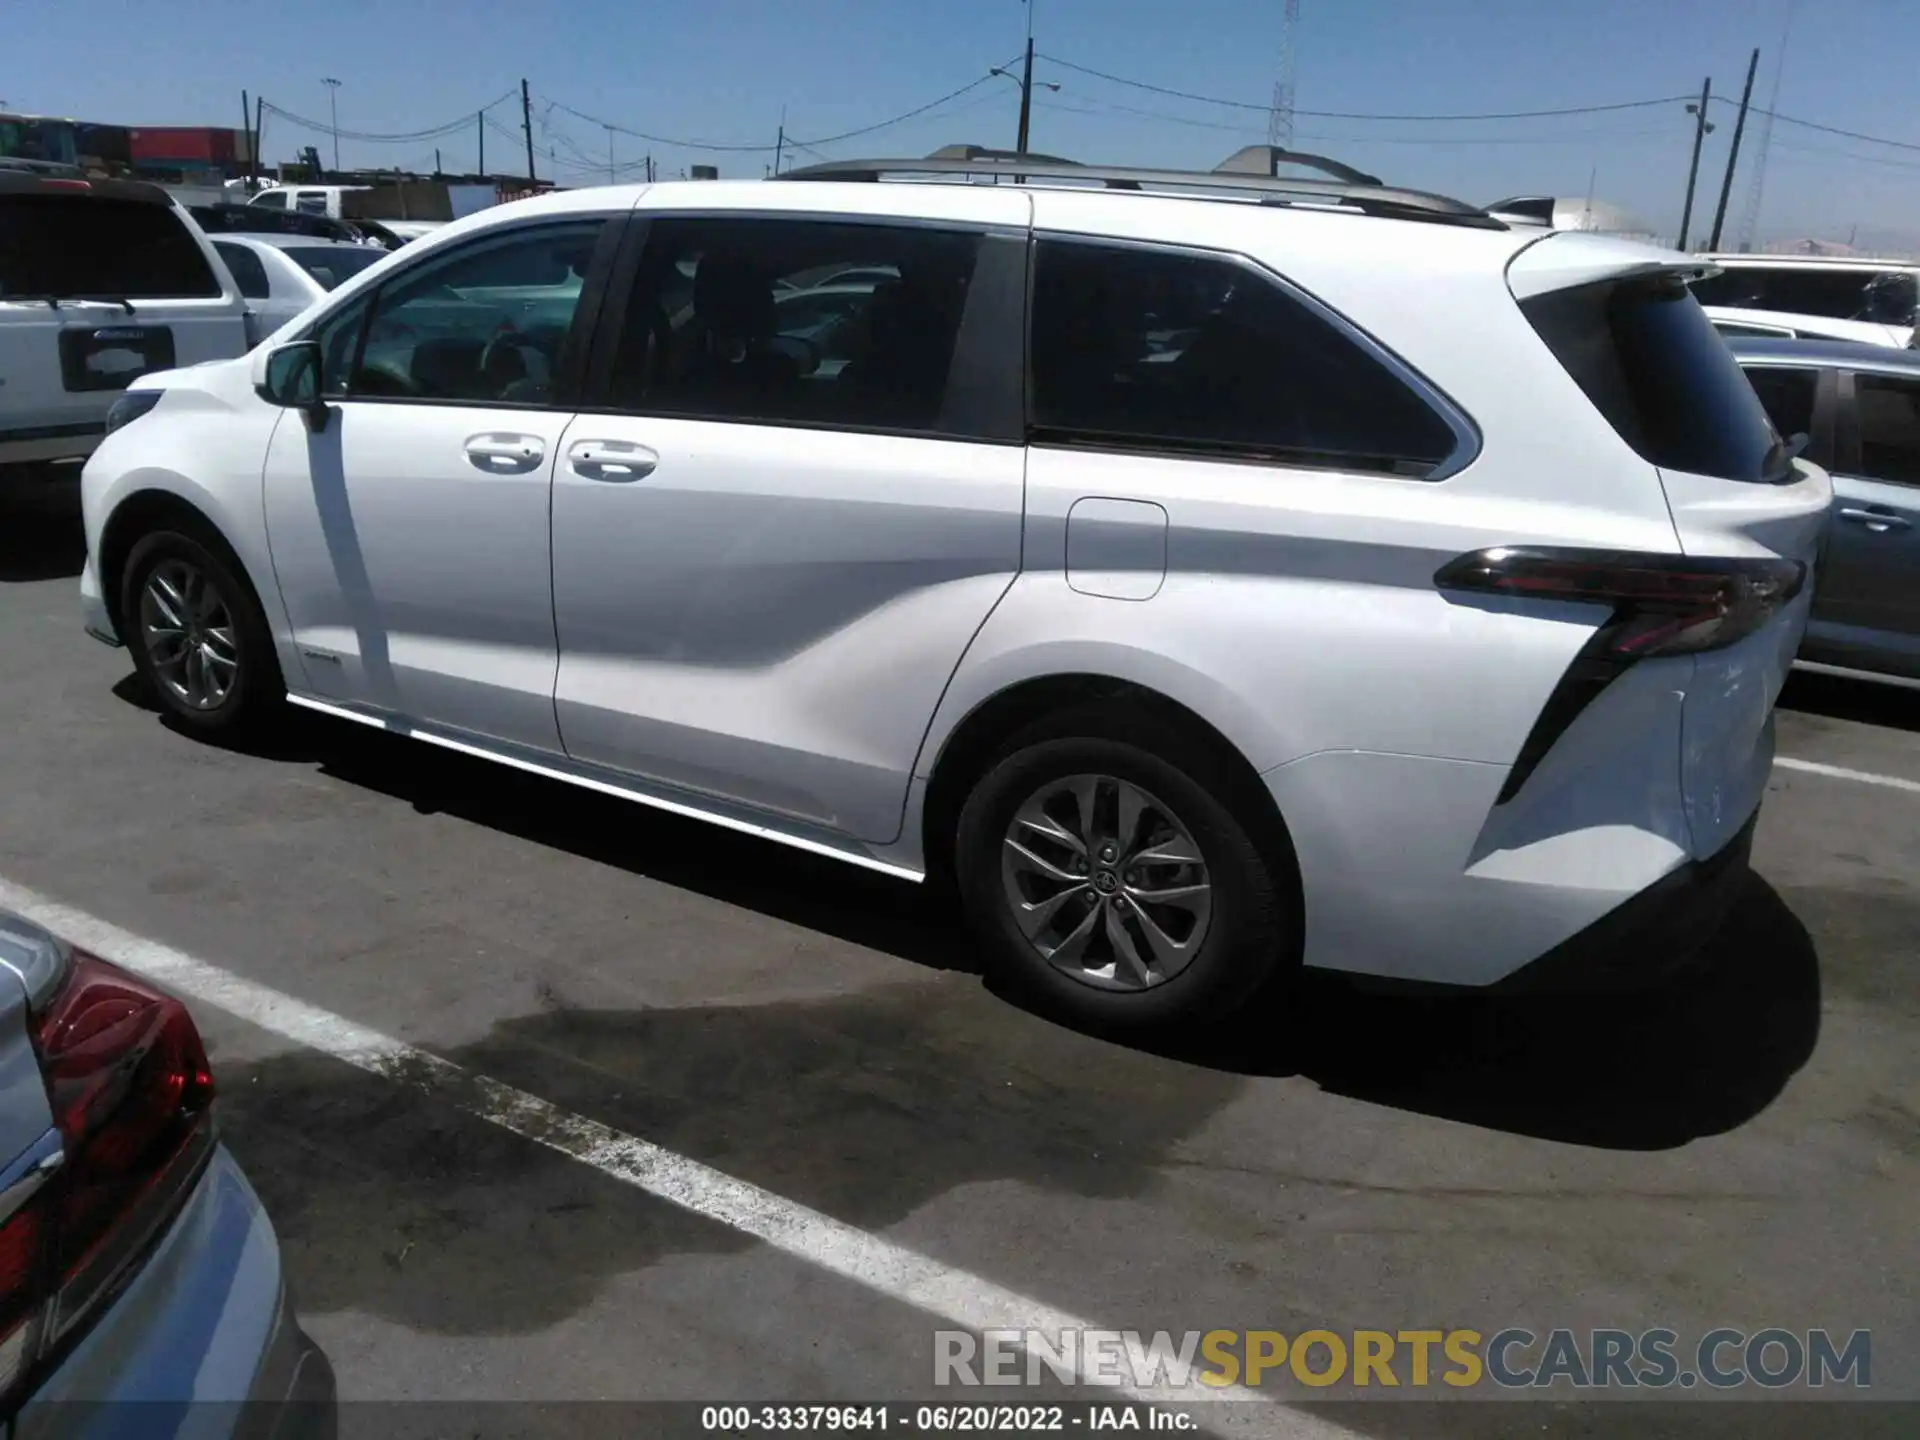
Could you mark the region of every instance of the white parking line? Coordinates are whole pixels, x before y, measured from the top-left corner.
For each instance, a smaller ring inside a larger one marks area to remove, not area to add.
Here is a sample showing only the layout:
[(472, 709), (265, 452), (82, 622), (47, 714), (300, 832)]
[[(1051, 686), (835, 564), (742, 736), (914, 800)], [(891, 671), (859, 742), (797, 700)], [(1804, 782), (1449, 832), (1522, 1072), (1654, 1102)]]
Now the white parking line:
[[(489, 1123), (591, 1166), (612, 1179), (762, 1241), (768, 1246), (967, 1330), (1083, 1331), (1102, 1327), (961, 1269), (947, 1265), (669, 1150), (576, 1114), (396, 1039), (0, 878), (0, 903), (77, 945), (181, 995), (213, 1006), (264, 1030), (400, 1084), (417, 1088)], [(1241, 1387), (1174, 1386), (1164, 1383), (1145, 1388), (1087, 1385), (1087, 1398), (1162, 1403), (1229, 1400), (1261, 1403), (1212, 1412), (1205, 1421), (1209, 1429), (1290, 1440), (1357, 1440), (1358, 1433)], [(983, 1398), (979, 1392), (955, 1391), (956, 1403)]]
[(1856, 770), (1790, 757), (1776, 757), (1774, 763), (1778, 767), (1913, 793), (1920, 793), (1920, 781)]

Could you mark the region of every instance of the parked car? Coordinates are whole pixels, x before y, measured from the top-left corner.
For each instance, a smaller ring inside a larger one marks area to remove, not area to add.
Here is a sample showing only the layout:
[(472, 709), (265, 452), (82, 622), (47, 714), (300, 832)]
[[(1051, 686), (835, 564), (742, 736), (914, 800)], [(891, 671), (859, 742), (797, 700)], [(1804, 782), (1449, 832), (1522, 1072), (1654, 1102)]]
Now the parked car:
[(282, 234), (347, 243), (377, 243), (386, 248), (399, 248), (391, 240), (376, 233), (363, 222), (350, 222), (313, 214), (274, 211), (241, 204), (216, 204), (189, 207), (195, 222), (210, 235), (235, 233), (250, 234)]
[(1780, 433), (1808, 435), (1807, 458), (1832, 472), (1834, 494), (1831, 526), (1820, 557), (1811, 618), (1799, 655), (1811, 666), (1920, 680), (1920, 354), (1844, 343), (1735, 340), (1731, 346)]
[(330, 1436), (334, 1381), (326, 1357), (302, 1331), (289, 1304), (273, 1229), (242, 1172), (218, 1139), (209, 1061), (191, 1016), (179, 1002), (7, 911), (0, 911), (0, 1158), (0, 1283), (0, 1410), (17, 1440), (73, 1440), (122, 1434)]
[(204, 236), (180, 207), (156, 186), (16, 168), (0, 169), (0, 477), (12, 467), (83, 458), (99, 442), (110, 406), (133, 379), (151, 372), (239, 355), (246, 350), (244, 301)]
[(1903, 347), (1913, 338), (1916, 304), (1920, 302), (1920, 265), (1907, 261), (1824, 256), (1793, 256), (1715, 253), (1699, 257), (1719, 271), (1694, 281), (1694, 294), (1724, 334), (1731, 336), (1781, 335), (1785, 338), (1822, 338)]
[(250, 206), (270, 211), (291, 212), (340, 219), (344, 217), (342, 198), (345, 194), (366, 191), (372, 187), (361, 185), (314, 185), (271, 185), (262, 189), (245, 202)]
[(221, 234), (213, 239), (214, 248), (248, 301), (248, 344), (254, 344), (292, 320), (345, 280), (385, 258), (388, 251), (365, 245), (315, 240), (297, 236)]
[[(1153, 1026), (1220, 1012), (1304, 965), (1485, 988), (1643, 976), (1705, 934), (1734, 892), (1772, 763), (1772, 707), (1807, 620), (1807, 579), (1832, 492), (1823, 471), (1794, 459), (1685, 285), (1696, 260), (1617, 238), (1510, 225), (1458, 200), (1345, 182), (939, 158), (812, 168), (787, 179), (564, 191), (467, 217), (343, 285), (297, 328), (245, 361), (142, 380), (85, 473), (84, 624), (132, 659), (182, 729), (210, 736), (269, 721), (281, 699), (911, 880), (952, 876), (991, 970), (1084, 1023)], [(880, 269), (846, 363), (817, 366), (780, 331), (784, 279), (859, 266)], [(915, 183), (979, 171), (1016, 184)]]

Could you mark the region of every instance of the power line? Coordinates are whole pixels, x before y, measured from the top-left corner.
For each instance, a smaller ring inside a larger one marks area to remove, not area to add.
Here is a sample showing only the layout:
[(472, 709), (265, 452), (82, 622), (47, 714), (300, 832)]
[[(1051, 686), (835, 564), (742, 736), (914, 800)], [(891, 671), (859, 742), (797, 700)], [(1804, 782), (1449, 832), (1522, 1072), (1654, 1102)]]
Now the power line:
[[(468, 110), (457, 119), (438, 126), (415, 131), (386, 133), (338, 130), (339, 137), (363, 143), (415, 143), (465, 131), (472, 123), (475, 110)], [(265, 110), (290, 123), (318, 133), (334, 134), (334, 127), (329, 123), (307, 119), (264, 99), (260, 102)], [(484, 113), (514, 96), (508, 91), (477, 110)]]
[[(1293, 115), (1316, 118), (1370, 121), (1452, 122), (1532, 119), (1623, 111), (1685, 102), (1690, 96), (1676, 95), (1635, 101), (1524, 111), (1440, 114), (1320, 111), (1296, 108)], [(1244, 110), (1268, 115), (1272, 107), (1164, 87), (1115, 75), (1071, 62), (1051, 55), (1037, 57), (1066, 69), (1118, 84), (1172, 97)]]
[[(1758, 106), (1752, 106), (1749, 112), (1753, 115), (1771, 118), (1779, 123), (1831, 135), (1908, 151), (1920, 152), (1920, 143), (1892, 139), (1810, 121)], [(1714, 97), (1717, 103), (1732, 105), (1736, 103), (1725, 97)]]
[[(1295, 132), (1295, 140), (1357, 144), (1387, 144), (1461, 146), (1488, 145), (1548, 145), (1612, 139), (1633, 139), (1670, 134), (1669, 128), (1641, 128), (1623, 131), (1597, 130), (1564, 131), (1549, 135), (1505, 136), (1443, 136), (1334, 134), (1325, 132)], [(1208, 121), (1098, 100), (1099, 110), (1056, 102), (1036, 100), (1037, 107), (1099, 118), (1116, 111), (1130, 116), (1245, 136), (1260, 128), (1253, 123), (1242, 124)]]
[[(775, 150), (776, 144), (741, 144), (667, 137), (615, 124), (550, 98), (546, 102), (550, 109), (557, 109), (582, 121), (654, 144), (676, 148), (721, 153), (767, 153)], [(831, 135), (800, 140), (788, 135), (785, 143), (800, 145), (804, 149), (833, 144), (886, 129), (924, 115), (990, 82), (994, 77), (991, 72), (935, 99), (879, 122)]]

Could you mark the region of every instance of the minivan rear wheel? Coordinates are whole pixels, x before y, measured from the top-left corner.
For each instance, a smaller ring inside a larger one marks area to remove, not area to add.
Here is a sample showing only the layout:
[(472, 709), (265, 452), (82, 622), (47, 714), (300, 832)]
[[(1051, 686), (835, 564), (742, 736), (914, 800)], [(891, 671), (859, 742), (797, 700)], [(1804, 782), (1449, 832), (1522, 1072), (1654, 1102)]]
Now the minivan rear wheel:
[(1291, 871), (1263, 854), (1253, 837), (1256, 827), (1216, 791), (1225, 789), (1202, 753), (1154, 742), (1168, 737), (1027, 733), (987, 770), (961, 809), (955, 853), (956, 875), (964, 907), (982, 942), (988, 972), (1073, 1021), (1110, 1029), (1167, 1028), (1220, 1014), (1298, 964), (1291, 949), (1297, 903)]

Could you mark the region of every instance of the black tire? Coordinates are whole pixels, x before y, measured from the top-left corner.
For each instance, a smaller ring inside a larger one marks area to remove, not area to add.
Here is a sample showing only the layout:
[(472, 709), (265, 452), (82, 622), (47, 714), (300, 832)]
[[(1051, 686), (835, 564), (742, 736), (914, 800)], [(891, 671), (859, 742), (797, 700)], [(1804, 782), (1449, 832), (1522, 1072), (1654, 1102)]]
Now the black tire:
[[(1180, 726), (1151, 715), (1108, 712), (1076, 711), (1022, 731), (986, 771), (961, 809), (953, 865), (963, 907), (982, 943), (987, 974), (1074, 1024), (1110, 1031), (1168, 1030), (1220, 1016), (1264, 989), (1273, 994), (1299, 970), (1300, 903), (1297, 870), (1284, 830), (1234, 797), (1244, 787), (1239, 776)], [(1080, 774), (1108, 775), (1137, 787), (1172, 811), (1200, 851), (1213, 892), (1208, 930), (1185, 968), (1146, 989), (1105, 990), (1054, 967), (1022, 933), (1007, 895), (1000, 865), (1005, 837), (1021, 805), (1052, 782)]]
[[(272, 639), (258, 601), (239, 564), (218, 537), (176, 522), (172, 527), (149, 532), (133, 544), (122, 573), (119, 595), (120, 628), (142, 682), (163, 713), (183, 731), (209, 738), (231, 738), (258, 731), (279, 716), (284, 704), (285, 688)], [(203, 708), (189, 702), (162, 671), (146, 642), (142, 617), (142, 597), (156, 570), (185, 564), (201, 575), (230, 618), (239, 665), (222, 699)]]

